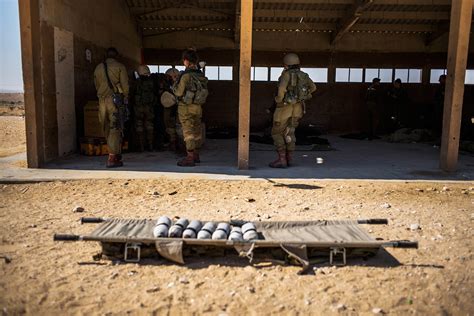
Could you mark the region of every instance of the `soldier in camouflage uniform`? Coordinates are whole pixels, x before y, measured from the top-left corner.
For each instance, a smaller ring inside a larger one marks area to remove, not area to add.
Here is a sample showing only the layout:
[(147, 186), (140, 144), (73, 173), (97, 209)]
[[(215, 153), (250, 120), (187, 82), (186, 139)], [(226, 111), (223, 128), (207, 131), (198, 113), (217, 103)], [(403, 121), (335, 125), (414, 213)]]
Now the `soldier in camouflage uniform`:
[(202, 129), (201, 125), (202, 111), (202, 106), (205, 102), (208, 94), (207, 85), (207, 79), (197, 66), (198, 60), (198, 56), (195, 50), (189, 49), (183, 53), (183, 63), (187, 69), (180, 76), (173, 89), (174, 94), (178, 100), (178, 117), (182, 127), (185, 144), (186, 146), (187, 156), (178, 162), (178, 166), (188, 167), (195, 166), (195, 164), (200, 162), (199, 150), (202, 142)]
[(134, 110), (135, 112), (135, 128), (138, 140), (139, 151), (144, 151), (146, 146), (146, 150), (153, 151), (154, 116), (154, 106), (156, 105), (157, 101), (156, 91), (154, 82), (150, 77), (150, 71), (147, 65), (140, 65), (138, 69), (138, 73), (140, 77), (137, 82), (136, 89)]
[[(96, 88), (99, 101), (99, 119), (110, 151), (106, 165), (107, 168), (122, 167), (123, 165), (121, 152), (122, 148), (122, 141), (123, 131), (120, 124), (118, 110), (113, 101), (113, 93), (123, 94), (124, 102), (127, 105), (129, 90), (128, 75), (125, 66), (117, 61), (118, 51), (112, 47), (107, 49), (107, 58), (104, 63), (99, 64), (95, 69), (94, 74), (94, 83)], [(110, 86), (107, 79), (106, 70), (110, 81)]]
[(276, 108), (273, 117), (273, 126), (271, 132), (278, 155), (277, 159), (268, 165), (273, 168), (286, 168), (290, 164), (292, 157), (292, 153), (295, 149), (296, 140), (295, 135), (295, 130), (304, 114), (304, 101), (310, 99), (312, 93), (316, 90), (316, 86), (306, 73), (300, 70), (300, 62), (299, 58), (296, 54), (290, 53), (284, 57), (284, 69), (279, 79), (277, 96), (275, 98)]
[[(170, 101), (172, 99), (172, 95), (167, 95), (164, 97), (162, 96), (162, 104), (164, 108), (163, 116), (165, 128), (169, 138), (169, 149), (173, 151), (177, 151), (177, 133), (176, 129), (177, 109), (177, 104)], [(174, 84), (178, 79), (181, 73), (175, 68), (169, 68), (165, 73), (167, 80), (168, 84), (162, 93), (167, 92), (172, 94), (172, 88)], [(169, 98), (165, 100), (165, 98), (167, 96)]]

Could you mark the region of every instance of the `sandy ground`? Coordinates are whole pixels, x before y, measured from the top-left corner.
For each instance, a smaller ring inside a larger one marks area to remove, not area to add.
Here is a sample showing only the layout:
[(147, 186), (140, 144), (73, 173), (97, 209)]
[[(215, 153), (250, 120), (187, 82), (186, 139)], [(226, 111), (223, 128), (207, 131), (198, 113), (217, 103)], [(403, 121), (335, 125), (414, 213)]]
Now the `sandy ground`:
[(26, 145), (25, 122), (24, 117), (16, 116), (0, 116), (0, 157), (4, 157), (9, 156), (26, 151)]
[[(4, 314), (144, 314), (264, 315), (269, 314), (371, 314), (375, 311), (396, 315), (417, 314), (435, 315), (440, 314), (466, 315), (474, 313), (473, 295), (474, 291), (474, 183), (426, 183), (347, 181), (311, 181), (299, 182), (183, 180), (99, 180), (0, 185), (0, 282), (0, 306)], [(390, 226), (365, 226), (372, 235), (388, 240), (401, 239), (420, 240), (420, 250), (390, 249), (367, 261), (354, 260), (344, 267), (315, 266), (314, 274), (298, 275), (299, 267), (260, 263), (251, 267), (244, 259), (233, 256), (222, 258), (190, 258), (185, 266), (174, 265), (161, 260), (147, 261), (143, 264), (118, 264), (105, 260), (95, 261), (91, 258), (101, 250), (97, 243), (72, 243), (52, 242), (53, 233), (68, 233), (83, 234), (91, 231), (95, 225), (80, 225), (78, 221), (81, 216), (155, 218), (163, 214), (206, 220), (248, 219), (253, 220), (304, 220), (350, 218), (389, 218)], [(0, 118), (0, 158), (25, 151), (24, 118), (8, 116)], [(85, 213), (73, 213), (73, 208), (78, 205), (85, 208)], [(409, 230), (410, 224), (420, 224), (421, 230)], [(16, 161), (19, 167), (24, 167), (24, 161)]]
[[(377, 307), (387, 314), (465, 315), (474, 313), (474, 235), (474, 183), (423, 183), (352, 181), (319, 181), (274, 183), (267, 181), (162, 180), (101, 180), (0, 185), (0, 255), (11, 257), (11, 262), (0, 261), (0, 308), (10, 314), (140, 314), (207, 314), (211, 315), (320, 314), (372, 314)], [(389, 218), (389, 226), (365, 226), (373, 235), (387, 240), (402, 239), (419, 240), (419, 250), (390, 249), (367, 261), (356, 260), (343, 267), (316, 266), (315, 274), (297, 275), (299, 267), (270, 264), (247, 265), (245, 260), (234, 256), (223, 258), (191, 258), (184, 267), (159, 260), (142, 264), (114, 264), (107, 260), (93, 261), (92, 256), (101, 250), (98, 244), (82, 242), (74, 243), (52, 242), (53, 233), (88, 233), (95, 225), (80, 225), (79, 220), (81, 216), (155, 218), (163, 214), (206, 220), (227, 220), (234, 218), (257, 220), (304, 220), (346, 218)], [(78, 205), (86, 208), (84, 213), (74, 213), (73, 208)], [(411, 231), (409, 225), (420, 224), (421, 230)], [(255, 202), (246, 202), (251, 197)]]

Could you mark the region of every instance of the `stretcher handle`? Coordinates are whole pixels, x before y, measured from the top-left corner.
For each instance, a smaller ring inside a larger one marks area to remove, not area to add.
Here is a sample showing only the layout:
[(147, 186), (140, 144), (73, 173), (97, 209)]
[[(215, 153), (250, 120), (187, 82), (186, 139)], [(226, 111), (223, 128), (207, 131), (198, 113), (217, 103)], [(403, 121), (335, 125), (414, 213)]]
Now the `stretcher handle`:
[(82, 217), (81, 220), (81, 224), (90, 223), (100, 223), (106, 220), (104, 218), (96, 217)]
[(80, 236), (79, 235), (65, 234), (54, 234), (53, 240), (56, 241), (78, 241), (80, 240)]
[(391, 246), (394, 248), (399, 248), (414, 249), (418, 249), (418, 242), (416, 241), (400, 240), (402, 241), (393, 241)]
[(357, 220), (358, 224), (364, 224), (381, 225), (387, 225), (388, 223), (388, 219), (365, 219), (361, 220)]
[(236, 227), (241, 227), (249, 221), (241, 220), (230, 220), (229, 224)]

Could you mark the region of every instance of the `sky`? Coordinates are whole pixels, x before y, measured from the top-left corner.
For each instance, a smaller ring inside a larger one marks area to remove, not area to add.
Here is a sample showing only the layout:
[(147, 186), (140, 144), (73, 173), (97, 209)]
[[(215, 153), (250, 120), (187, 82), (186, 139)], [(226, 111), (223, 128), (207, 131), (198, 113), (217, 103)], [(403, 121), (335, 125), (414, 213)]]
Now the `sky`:
[(0, 0), (0, 91), (23, 92), (23, 84), (21, 60), (20, 33), (19, 23), (18, 0)]

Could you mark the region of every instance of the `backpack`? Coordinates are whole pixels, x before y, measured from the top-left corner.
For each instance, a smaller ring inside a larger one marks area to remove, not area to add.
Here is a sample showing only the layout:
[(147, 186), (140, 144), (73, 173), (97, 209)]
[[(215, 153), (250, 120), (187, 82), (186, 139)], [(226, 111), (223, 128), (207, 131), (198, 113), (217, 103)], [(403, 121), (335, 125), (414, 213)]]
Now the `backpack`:
[(209, 93), (207, 88), (208, 80), (201, 71), (195, 70), (191, 70), (184, 73), (190, 73), (190, 79), (187, 84), (186, 89), (185, 95), (183, 97), (183, 102), (186, 104), (192, 104), (203, 105), (206, 101)]
[(139, 79), (137, 86), (136, 103), (140, 105), (151, 104), (157, 103), (156, 102), (155, 85), (153, 80), (152, 78), (148, 78), (146, 79)]
[(310, 91), (310, 86), (309, 84), (310, 80), (309, 75), (302, 71), (298, 69), (292, 69), (288, 71), (290, 78), (287, 88), (287, 91), (284, 98), (284, 102), (287, 103), (292, 104), (308, 100), (312, 98)]

